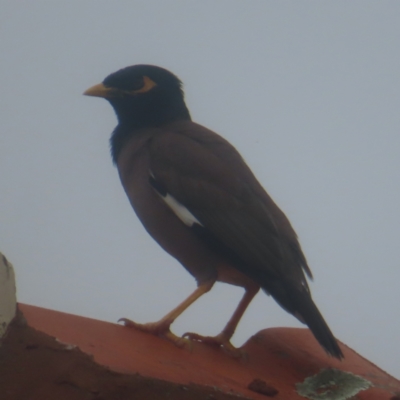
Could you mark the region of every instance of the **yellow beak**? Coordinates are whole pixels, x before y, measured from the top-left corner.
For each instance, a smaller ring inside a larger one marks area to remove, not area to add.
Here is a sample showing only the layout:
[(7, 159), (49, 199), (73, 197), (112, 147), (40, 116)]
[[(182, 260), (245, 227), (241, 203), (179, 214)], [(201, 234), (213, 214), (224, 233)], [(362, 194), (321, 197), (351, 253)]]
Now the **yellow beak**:
[(113, 97), (113, 94), (115, 94), (115, 89), (104, 86), (105, 85), (101, 83), (96, 85), (95, 85), (86, 90), (83, 94), (89, 96), (99, 97), (106, 98)]

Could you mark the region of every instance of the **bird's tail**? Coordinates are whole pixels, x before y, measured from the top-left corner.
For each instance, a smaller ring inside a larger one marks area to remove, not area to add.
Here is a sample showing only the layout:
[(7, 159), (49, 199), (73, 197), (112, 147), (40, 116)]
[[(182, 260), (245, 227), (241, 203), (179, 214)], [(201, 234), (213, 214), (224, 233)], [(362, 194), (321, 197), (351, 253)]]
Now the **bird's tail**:
[(307, 292), (300, 292), (297, 290), (291, 293), (294, 297), (295, 310), (294, 315), (307, 325), (317, 340), (329, 355), (341, 359), (344, 357), (335, 337), (333, 335), (322, 315), (313, 301), (310, 294)]
[(305, 290), (301, 291), (293, 288), (293, 289), (286, 292), (287, 297), (284, 300), (281, 296), (277, 296), (270, 291), (271, 294), (279, 304), (285, 308), (289, 312), (296, 316), (299, 320), (307, 325), (317, 340), (328, 354), (340, 360), (344, 357), (344, 356), (336, 340), (322, 315), (313, 301), (309, 292)]

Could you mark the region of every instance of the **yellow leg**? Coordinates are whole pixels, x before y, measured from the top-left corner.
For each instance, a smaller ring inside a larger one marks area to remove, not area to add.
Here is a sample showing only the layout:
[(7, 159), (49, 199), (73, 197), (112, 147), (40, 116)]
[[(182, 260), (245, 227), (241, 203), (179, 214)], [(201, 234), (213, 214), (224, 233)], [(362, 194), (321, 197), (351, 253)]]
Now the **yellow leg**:
[(185, 339), (178, 337), (170, 331), (170, 326), (179, 315), (180, 315), (192, 304), (200, 297), (211, 289), (215, 281), (210, 281), (202, 284), (196, 288), (196, 290), (175, 308), (158, 321), (152, 323), (140, 324), (126, 318), (122, 318), (117, 322), (123, 322), (125, 326), (135, 328), (145, 332), (164, 337), (175, 343), (176, 345), (181, 346), (185, 343)]
[(210, 336), (204, 336), (194, 333), (188, 332), (183, 335), (183, 337), (196, 341), (200, 341), (204, 343), (221, 347), (227, 352), (233, 356), (237, 357), (241, 356), (241, 352), (230, 343), (230, 340), (234, 333), (240, 320), (242, 317), (248, 306), (258, 291), (259, 287), (255, 285), (250, 287), (245, 288), (245, 293), (242, 298), (234, 312), (224, 328), (218, 335), (212, 337)]

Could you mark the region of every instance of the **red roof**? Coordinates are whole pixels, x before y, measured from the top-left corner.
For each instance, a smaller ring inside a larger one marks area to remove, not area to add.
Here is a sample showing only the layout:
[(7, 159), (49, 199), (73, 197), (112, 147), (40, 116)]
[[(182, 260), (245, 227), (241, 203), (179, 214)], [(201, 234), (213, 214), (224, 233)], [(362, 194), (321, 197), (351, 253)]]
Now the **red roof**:
[[(395, 395), (400, 393), (400, 382), (392, 377), (346, 346), (341, 344), (345, 359), (341, 361), (328, 357), (320, 347), (308, 329), (286, 328), (274, 328), (261, 331), (251, 338), (242, 348), (246, 356), (241, 359), (232, 358), (219, 349), (195, 342), (190, 348), (178, 348), (166, 340), (132, 329), (106, 322), (27, 305), (19, 305), (30, 326), (55, 338), (64, 344), (65, 350), (72, 349), (76, 346), (84, 352), (92, 356), (95, 362), (117, 373), (132, 375), (137, 374), (182, 385), (197, 384), (217, 389), (216, 393), (222, 392), (241, 395), (251, 399), (266, 399), (266, 394), (260, 394), (263, 390), (270, 395), (277, 391), (273, 399), (305, 399), (296, 392), (301, 389), (297, 385), (303, 383), (305, 379), (317, 375), (314, 380), (317, 384), (322, 372), (328, 368), (328, 373), (337, 373), (341, 371), (357, 375), (371, 382), (374, 386), (360, 392), (356, 398), (360, 400), (384, 400), (395, 399)], [(320, 382), (320, 388), (313, 389), (319, 394), (328, 387)], [(252, 382), (253, 391), (248, 388)], [(329, 390), (338, 390), (335, 386)], [(215, 394), (214, 399), (221, 398)]]

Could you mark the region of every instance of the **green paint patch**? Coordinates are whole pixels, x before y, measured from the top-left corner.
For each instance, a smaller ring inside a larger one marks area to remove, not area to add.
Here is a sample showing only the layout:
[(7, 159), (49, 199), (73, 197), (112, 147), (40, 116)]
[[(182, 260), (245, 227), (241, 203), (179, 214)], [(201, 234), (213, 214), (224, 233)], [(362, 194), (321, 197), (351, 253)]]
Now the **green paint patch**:
[(297, 393), (302, 396), (311, 400), (345, 400), (349, 399), (357, 394), (361, 391), (365, 390), (374, 385), (371, 382), (357, 375), (336, 369), (324, 369), (314, 376), (308, 377), (301, 383), (296, 384)]

